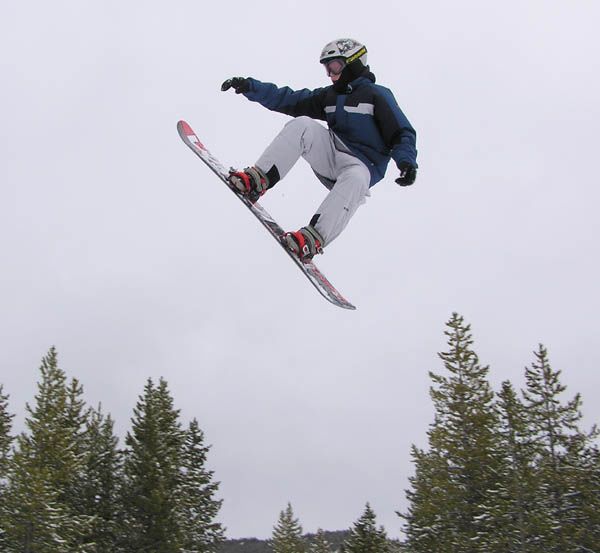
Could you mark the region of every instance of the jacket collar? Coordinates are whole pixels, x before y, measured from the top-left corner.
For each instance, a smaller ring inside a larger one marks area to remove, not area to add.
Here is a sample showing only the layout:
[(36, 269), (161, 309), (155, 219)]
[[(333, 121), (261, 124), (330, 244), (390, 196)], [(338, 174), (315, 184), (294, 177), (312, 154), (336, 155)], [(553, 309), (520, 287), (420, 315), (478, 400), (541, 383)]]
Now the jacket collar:
[(335, 92), (339, 94), (349, 94), (354, 89), (364, 84), (368, 84), (376, 82), (376, 76), (370, 71), (368, 66), (363, 69), (358, 75), (345, 71), (348, 69), (348, 65), (342, 73), (339, 79), (332, 86)]

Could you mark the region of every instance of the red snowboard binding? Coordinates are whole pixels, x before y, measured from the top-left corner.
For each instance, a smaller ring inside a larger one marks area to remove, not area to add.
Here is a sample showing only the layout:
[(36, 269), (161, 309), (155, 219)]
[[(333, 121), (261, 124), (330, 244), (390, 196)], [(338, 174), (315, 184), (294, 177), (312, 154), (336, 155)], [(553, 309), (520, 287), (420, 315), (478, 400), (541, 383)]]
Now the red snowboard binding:
[(317, 254), (322, 254), (323, 250), (324, 240), (318, 232), (313, 226), (310, 225), (294, 232), (287, 232), (284, 236), (285, 243), (289, 250), (296, 254), (302, 262), (309, 262)]
[(269, 178), (257, 167), (249, 167), (241, 171), (237, 171), (231, 170), (229, 176), (229, 181), (241, 195), (247, 196), (250, 201), (254, 203), (266, 192), (269, 187)]

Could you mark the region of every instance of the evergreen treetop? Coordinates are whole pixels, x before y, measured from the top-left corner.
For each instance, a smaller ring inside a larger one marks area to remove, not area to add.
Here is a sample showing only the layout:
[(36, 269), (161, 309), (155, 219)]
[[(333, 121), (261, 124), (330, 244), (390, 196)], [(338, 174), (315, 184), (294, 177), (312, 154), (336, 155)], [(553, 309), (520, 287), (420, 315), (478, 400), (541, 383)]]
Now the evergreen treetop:
[(10, 464), (6, 502), (9, 521), (6, 527), (8, 548), (25, 543), (30, 550), (39, 553), (83, 553), (91, 550), (92, 545), (85, 538), (90, 534), (93, 518), (82, 512), (79, 493), (84, 472), (85, 454), (82, 444), (84, 414), (82, 404), (79, 400), (82, 390), (78, 384), (67, 385), (66, 375), (59, 367), (55, 348), (51, 348), (42, 361), (40, 372), (41, 377), (33, 406), (27, 405), (26, 431), (17, 437), (15, 451)]
[(195, 418), (190, 423), (186, 432), (182, 456), (180, 481), (178, 489), (179, 503), (178, 508), (180, 525), (182, 530), (183, 542), (182, 548), (187, 553), (213, 553), (224, 540), (224, 529), (220, 523), (214, 522), (223, 502), (214, 498), (220, 483), (213, 480), (214, 473), (206, 468), (207, 455), (211, 447), (204, 444), (204, 434)]
[(308, 551), (308, 553), (331, 553), (331, 546), (327, 539), (324, 531), (319, 528), (316, 534), (310, 544)]
[(306, 549), (306, 544), (302, 535), (302, 527), (299, 521), (294, 515), (291, 503), (288, 503), (286, 509), (280, 512), (278, 520), (273, 530), (272, 537), (270, 541), (270, 546), (273, 553), (304, 553)]
[(343, 547), (344, 553), (389, 553), (391, 549), (389, 540), (383, 527), (377, 527), (376, 522), (376, 515), (368, 502), (363, 513), (350, 530), (350, 535), (345, 541)]

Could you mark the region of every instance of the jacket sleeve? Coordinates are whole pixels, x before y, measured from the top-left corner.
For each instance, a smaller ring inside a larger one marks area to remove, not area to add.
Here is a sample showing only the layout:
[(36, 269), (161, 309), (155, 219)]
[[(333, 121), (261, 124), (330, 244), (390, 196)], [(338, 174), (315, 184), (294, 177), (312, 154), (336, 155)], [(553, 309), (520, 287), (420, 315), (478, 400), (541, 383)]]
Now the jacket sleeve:
[(390, 148), (392, 157), (398, 166), (402, 162), (408, 162), (417, 168), (416, 132), (398, 105), (392, 93), (389, 89), (380, 86), (374, 102), (374, 114), (376, 122), (387, 146)]
[(280, 88), (271, 83), (264, 83), (256, 79), (250, 78), (250, 90), (243, 95), (251, 101), (257, 102), (268, 109), (274, 111), (295, 117), (302, 116), (306, 116), (316, 119), (325, 120), (324, 102), (326, 90), (325, 88), (321, 88), (313, 90), (305, 89), (295, 91), (287, 87)]

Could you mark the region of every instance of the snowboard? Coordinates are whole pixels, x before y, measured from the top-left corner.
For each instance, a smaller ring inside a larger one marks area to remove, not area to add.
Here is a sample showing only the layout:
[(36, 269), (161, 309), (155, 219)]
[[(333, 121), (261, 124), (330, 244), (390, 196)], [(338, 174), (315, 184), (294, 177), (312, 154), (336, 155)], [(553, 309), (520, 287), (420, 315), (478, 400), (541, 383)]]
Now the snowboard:
[(219, 161), (204, 145), (188, 123), (182, 120), (177, 123), (177, 130), (182, 140), (219, 178), (253, 214), (267, 230), (321, 295), (333, 304), (341, 308), (352, 310), (356, 309), (354, 305), (344, 298), (317, 267), (313, 261), (304, 263), (284, 244), (283, 237), (285, 232), (269, 213), (261, 206), (259, 202), (253, 203), (231, 186), (228, 180), (229, 173)]

